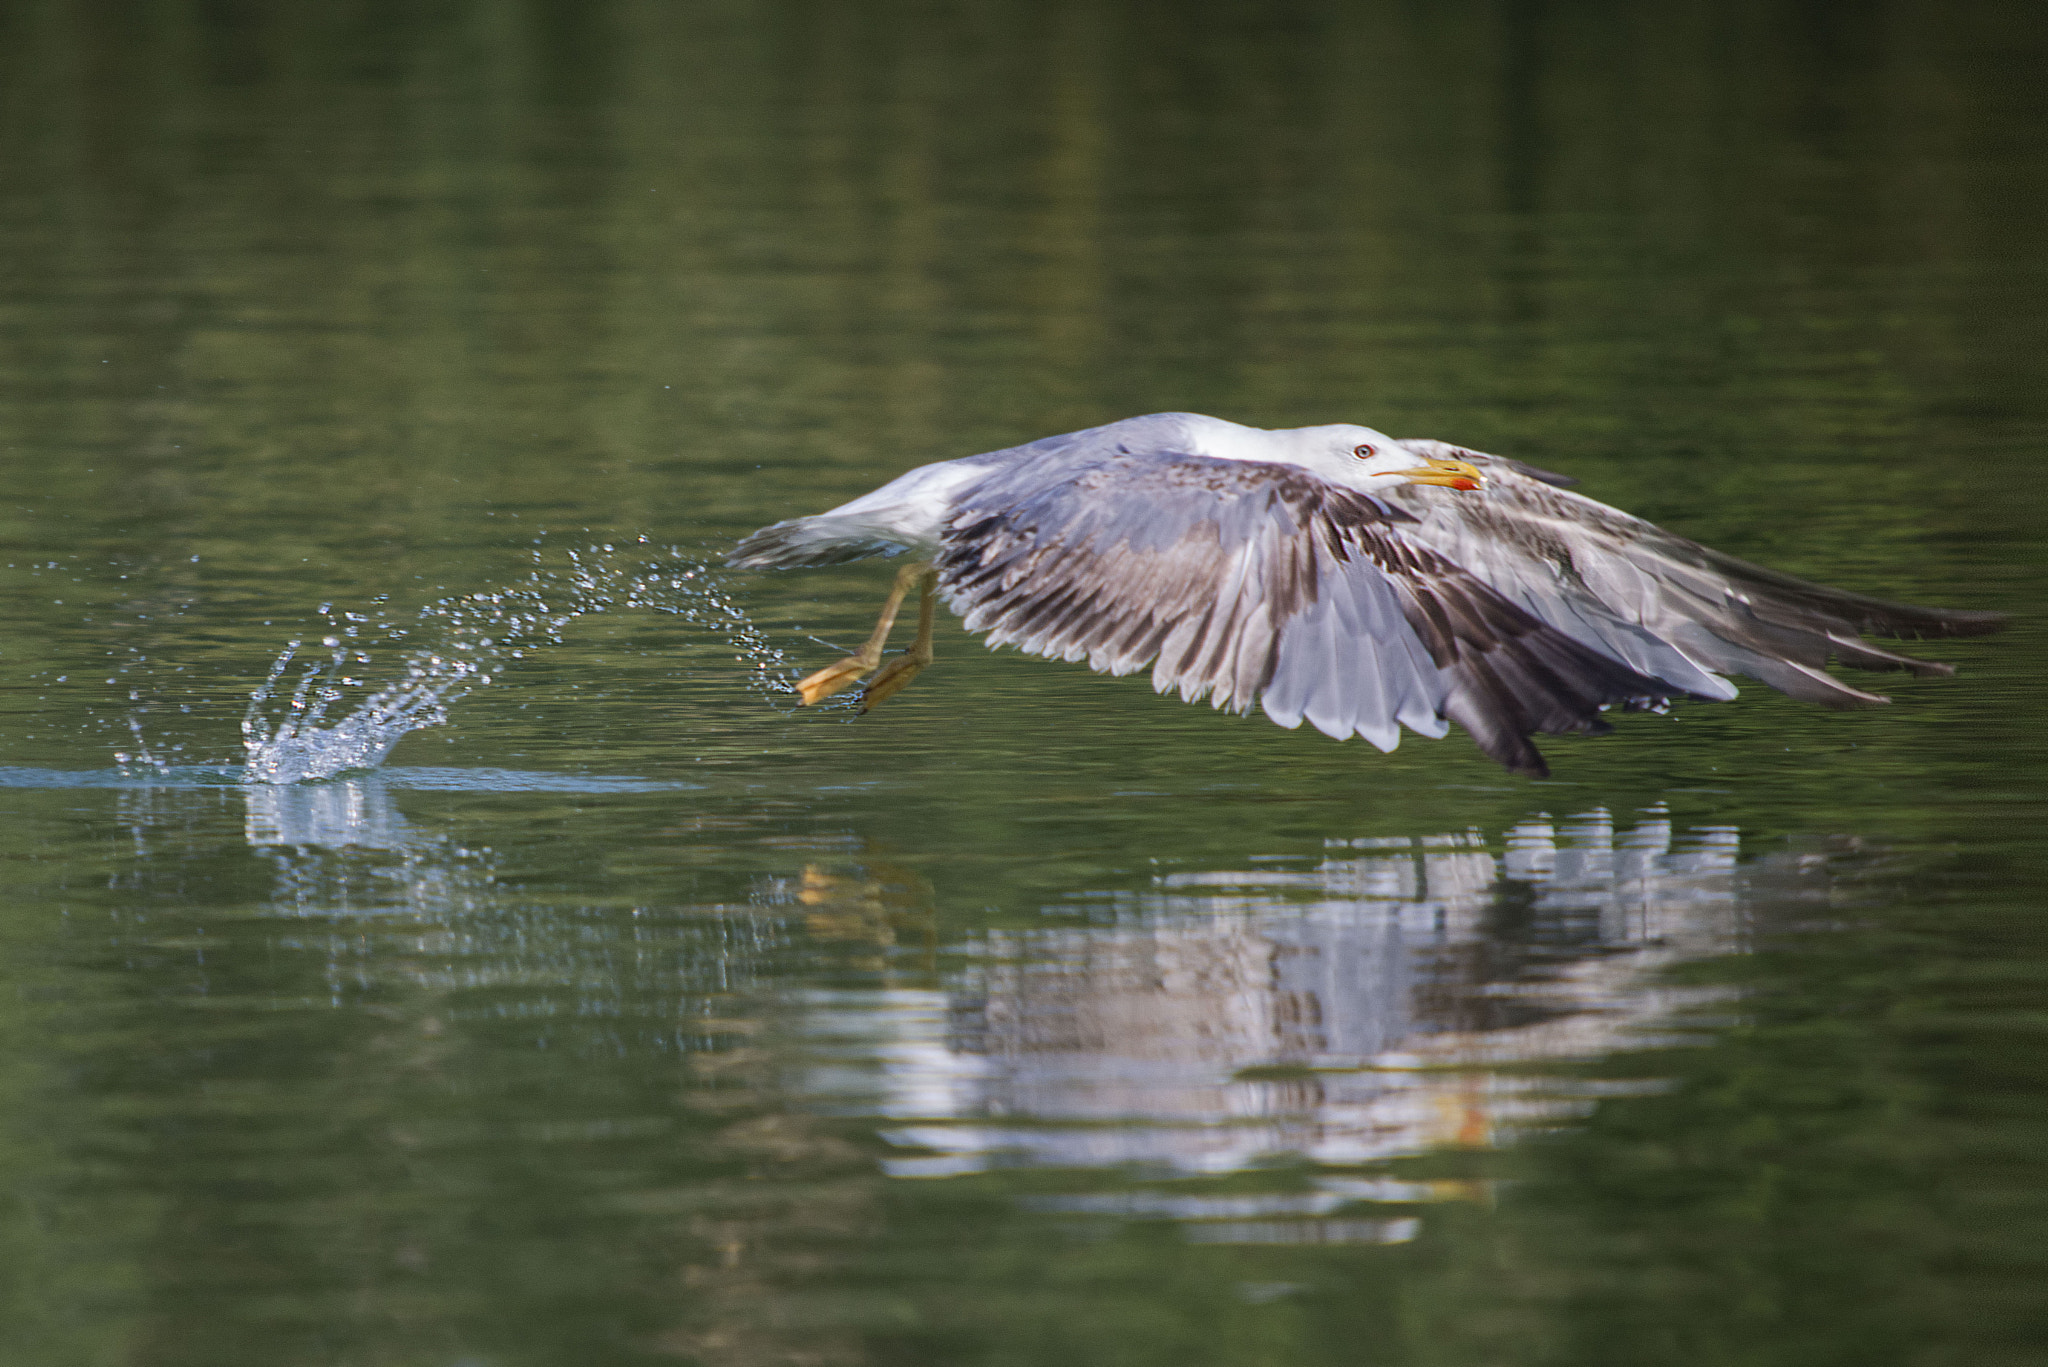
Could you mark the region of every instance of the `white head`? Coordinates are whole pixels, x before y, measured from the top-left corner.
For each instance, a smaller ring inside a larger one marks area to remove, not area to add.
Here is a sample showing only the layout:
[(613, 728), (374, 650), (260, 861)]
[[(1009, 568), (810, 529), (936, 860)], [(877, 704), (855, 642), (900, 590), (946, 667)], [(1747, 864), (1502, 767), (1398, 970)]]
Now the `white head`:
[(1191, 420), (1187, 434), (1202, 455), (1221, 459), (1283, 463), (1302, 467), (1332, 483), (1367, 492), (1418, 482), (1466, 490), (1484, 487), (1485, 475), (1466, 461), (1421, 455), (1376, 429), (1352, 424), (1336, 424), (1288, 429), (1257, 429), (1197, 415), (1184, 415)]

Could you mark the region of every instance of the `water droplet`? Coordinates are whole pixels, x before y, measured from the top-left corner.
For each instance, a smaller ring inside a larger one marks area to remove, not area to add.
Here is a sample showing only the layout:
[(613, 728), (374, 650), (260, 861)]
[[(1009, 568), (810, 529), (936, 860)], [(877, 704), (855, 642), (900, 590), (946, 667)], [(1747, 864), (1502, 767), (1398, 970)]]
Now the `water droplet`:
[[(620, 564), (615, 546), (603, 545), (558, 551), (567, 567), (552, 566), (539, 550), (525, 579), (507, 586), (444, 598), (419, 609), (416, 620), (437, 622), (436, 641), (402, 655), (395, 678), (379, 687), (365, 676), (340, 673), (351, 653), (358, 664), (370, 663), (366, 652), (347, 652), (305, 665), (279, 717), (271, 716), (270, 699), (292, 663), (300, 641), (294, 638), (277, 658), (264, 685), (253, 693), (244, 717), (245, 773), (251, 782), (292, 783), (378, 765), (405, 734), (446, 722), (449, 708), (473, 689), (498, 683), (510, 662), (527, 658), (544, 644), (559, 643), (568, 622), (623, 605), (670, 612), (722, 634), (748, 669), (748, 686), (763, 694), (789, 694), (794, 667), (720, 590), (708, 566), (692, 563), (674, 546), (657, 552), (662, 564)], [(406, 634), (379, 615), (375, 631), (392, 641)], [(346, 619), (368, 625), (373, 619), (352, 613)], [(322, 643), (335, 650), (341, 642), (330, 635)]]

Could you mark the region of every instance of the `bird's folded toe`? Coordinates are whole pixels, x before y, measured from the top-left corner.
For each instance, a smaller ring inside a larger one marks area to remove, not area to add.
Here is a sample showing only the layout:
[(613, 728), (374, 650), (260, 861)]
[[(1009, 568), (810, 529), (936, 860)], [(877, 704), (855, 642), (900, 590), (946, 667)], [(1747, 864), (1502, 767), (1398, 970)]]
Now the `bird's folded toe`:
[(849, 656), (806, 677), (796, 684), (803, 706), (811, 706), (850, 687), (874, 668), (874, 664), (857, 656)]
[(879, 672), (869, 684), (863, 695), (860, 711), (866, 713), (908, 685), (925, 666), (927, 662), (911, 654), (905, 654), (894, 659)]

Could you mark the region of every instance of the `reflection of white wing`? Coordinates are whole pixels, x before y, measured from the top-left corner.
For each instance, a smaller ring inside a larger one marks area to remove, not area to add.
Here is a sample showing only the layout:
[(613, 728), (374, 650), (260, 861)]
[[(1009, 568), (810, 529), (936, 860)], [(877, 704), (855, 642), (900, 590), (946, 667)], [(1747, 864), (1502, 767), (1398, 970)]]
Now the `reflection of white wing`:
[[(1555, 827), (1546, 820), (1515, 827), (1497, 856), (1473, 833), (1366, 852), (1338, 842), (1314, 869), (1167, 874), (1152, 891), (1106, 904), (1099, 927), (988, 933), (980, 963), (953, 984), (943, 1015), (927, 1001), (901, 1047), (887, 1051), (884, 1112), (909, 1121), (890, 1136), (927, 1153), (891, 1161), (899, 1175), (940, 1175), (1014, 1163), (1057, 1166), (1141, 1164), (1191, 1173), (1229, 1172), (1279, 1152), (1349, 1165), (1491, 1136), (1498, 1126), (1545, 1121), (1557, 1103), (1476, 1064), (1597, 1053), (1679, 1002), (1647, 981), (1652, 963), (1729, 948), (1740, 926), (1734, 831), (1712, 827), (1677, 838), (1661, 813), (1620, 835), (1603, 812)], [(1521, 884), (1562, 968), (1553, 979), (1510, 1000), (1496, 994), (1515, 985), (1486, 966), (1484, 924), (1507, 879)]]

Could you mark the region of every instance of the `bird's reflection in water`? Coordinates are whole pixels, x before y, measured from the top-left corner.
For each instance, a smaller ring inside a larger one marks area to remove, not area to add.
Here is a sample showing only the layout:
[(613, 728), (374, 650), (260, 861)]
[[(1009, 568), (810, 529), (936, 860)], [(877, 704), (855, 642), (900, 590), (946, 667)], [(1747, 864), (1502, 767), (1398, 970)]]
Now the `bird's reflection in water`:
[[(1246, 859), (1244, 869), (1175, 869), (1138, 888), (1076, 890), (1046, 909), (1045, 925), (962, 931), (913, 864), (870, 858), (856, 836), (792, 840), (778, 817), (708, 816), (706, 858), (781, 862), (786, 872), (752, 876), (752, 895), (713, 903), (567, 906), (498, 882), (492, 858), (400, 813), (387, 787), (369, 779), (307, 788), (245, 789), (247, 838), (277, 864), (274, 907), (295, 916), (402, 912), (446, 961), (331, 966), (442, 993), (498, 985), (491, 1012), (544, 1015), (525, 995), (570, 992), (548, 1012), (623, 1020), (702, 1016), (748, 1045), (728, 1059), (714, 1043), (689, 1065), (723, 1089), (714, 1100), (770, 1110), (745, 1124), (872, 1126), (893, 1146), (880, 1171), (902, 1180), (1037, 1169), (1123, 1171), (1135, 1185), (1029, 1197), (1030, 1205), (1083, 1219), (1175, 1219), (1195, 1241), (1398, 1242), (1416, 1230), (1411, 1211), (1372, 1208), (1474, 1194), (1464, 1183), (1394, 1180), (1387, 1161), (1449, 1147), (1493, 1145), (1591, 1104), (1596, 1084), (1533, 1065), (1596, 1057), (1668, 1037), (1700, 991), (1670, 985), (1661, 968), (1739, 948), (1761, 906), (1827, 895), (1828, 861), (1781, 855), (1745, 862), (1733, 827), (1679, 825), (1660, 807), (1618, 824), (1605, 811), (1418, 838), (1329, 838), (1319, 858)], [(1304, 1178), (1287, 1191), (1230, 1191), (1228, 1176), (1276, 1162), (1296, 1165)], [(617, 940), (631, 939), (650, 980), (620, 978)], [(734, 1091), (729, 1075), (739, 1063), (759, 1085)], [(385, 952), (346, 936), (346, 956)], [(653, 916), (670, 928), (652, 959)]]
[[(1084, 925), (984, 932), (964, 947), (968, 960), (939, 989), (824, 993), (811, 998), (809, 1092), (838, 1109), (880, 1111), (897, 1152), (884, 1166), (895, 1177), (940, 1177), (1013, 1168), (1117, 1168), (1182, 1186), (1284, 1159), (1309, 1166), (1308, 1190), (1255, 1196), (1159, 1190), (1033, 1198), (1034, 1205), (1081, 1214), (1186, 1220), (1189, 1238), (1235, 1242), (1399, 1241), (1416, 1229), (1412, 1219), (1331, 1218), (1364, 1202), (1409, 1202), (1471, 1193), (1462, 1184), (1399, 1182), (1369, 1175), (1374, 1164), (1447, 1146), (1492, 1145), (1523, 1126), (1550, 1124), (1589, 1103), (1596, 1087), (1512, 1065), (1591, 1057), (1653, 1041), (1700, 992), (1663, 983), (1660, 968), (1739, 947), (1749, 916), (1737, 831), (1716, 825), (1679, 831), (1660, 807), (1622, 831), (1604, 810), (1566, 820), (1528, 819), (1491, 844), (1477, 831), (1411, 839), (1331, 840), (1321, 861), (1273, 861), (1272, 867), (1165, 873), (1146, 891), (1075, 896)], [(810, 871), (796, 895), (817, 918), (822, 889), (868, 885), (857, 874)]]

